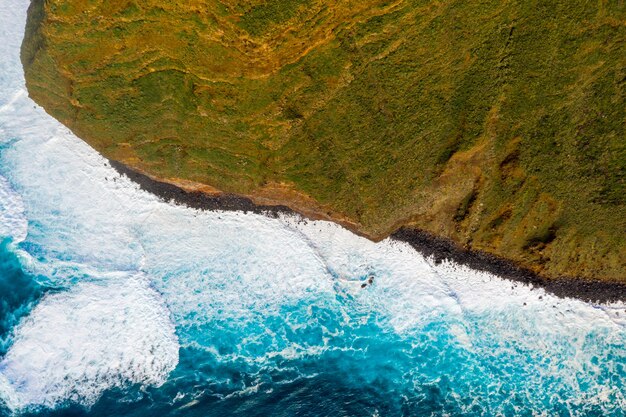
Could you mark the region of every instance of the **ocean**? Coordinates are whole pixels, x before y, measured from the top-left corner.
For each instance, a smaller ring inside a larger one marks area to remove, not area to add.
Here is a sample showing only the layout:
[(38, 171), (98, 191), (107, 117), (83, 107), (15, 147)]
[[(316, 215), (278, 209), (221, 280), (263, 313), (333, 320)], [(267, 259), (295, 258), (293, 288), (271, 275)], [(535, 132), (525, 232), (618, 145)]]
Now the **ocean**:
[(28, 99), (18, 56), (28, 0), (0, 0), (0, 369), (0, 415), (71, 416), (625, 416), (626, 412), (626, 304), (598, 304), (556, 297), (539, 288), (509, 281), (450, 262), (437, 263), (419, 254), (408, 244), (388, 239), (375, 244), (331, 223), (281, 215), (275, 218), (251, 213), (195, 210), (159, 200), (111, 168), (107, 161)]

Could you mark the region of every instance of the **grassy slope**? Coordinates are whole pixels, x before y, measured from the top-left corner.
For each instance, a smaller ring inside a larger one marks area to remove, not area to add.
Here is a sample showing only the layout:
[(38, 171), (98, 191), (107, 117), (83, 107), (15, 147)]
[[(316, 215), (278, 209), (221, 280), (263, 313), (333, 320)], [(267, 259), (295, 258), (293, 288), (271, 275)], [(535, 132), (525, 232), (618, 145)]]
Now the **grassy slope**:
[(548, 276), (566, 275), (626, 280), (626, 5), (624, 1), (495, 1), (265, 0), (53, 0), (33, 2), (23, 52), (28, 87), (33, 98), (103, 154), (164, 178), (182, 178), (209, 184), (226, 191), (248, 194), (274, 183), (287, 183), (359, 224), (358, 228), (373, 237), (383, 237), (402, 224), (414, 225), (469, 246), (507, 257)]

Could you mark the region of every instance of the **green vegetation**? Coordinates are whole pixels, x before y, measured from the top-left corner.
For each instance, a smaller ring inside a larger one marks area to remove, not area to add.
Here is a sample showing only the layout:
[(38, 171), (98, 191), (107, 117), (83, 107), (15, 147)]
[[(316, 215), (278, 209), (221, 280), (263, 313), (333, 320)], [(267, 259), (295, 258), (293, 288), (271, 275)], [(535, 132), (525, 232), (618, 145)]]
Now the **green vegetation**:
[(294, 17), (299, 8), (307, 6), (310, 0), (268, 0), (268, 1), (252, 6), (248, 11), (244, 11), (239, 20), (239, 25), (252, 36), (258, 36), (263, 34), (269, 29)]
[(315, 199), (334, 218), (348, 218), (360, 232), (382, 239), (401, 225), (411, 225), (450, 238), (466, 246), (504, 256), (551, 278), (564, 275), (626, 281), (626, 3), (619, 1), (554, 0), (549, 2), (501, 0), (465, 1), (383, 0), (188, 0), (34, 0), (22, 52), (30, 96), (106, 156), (167, 180), (185, 179), (213, 186), (225, 191), (257, 196), (273, 184), (284, 184)]

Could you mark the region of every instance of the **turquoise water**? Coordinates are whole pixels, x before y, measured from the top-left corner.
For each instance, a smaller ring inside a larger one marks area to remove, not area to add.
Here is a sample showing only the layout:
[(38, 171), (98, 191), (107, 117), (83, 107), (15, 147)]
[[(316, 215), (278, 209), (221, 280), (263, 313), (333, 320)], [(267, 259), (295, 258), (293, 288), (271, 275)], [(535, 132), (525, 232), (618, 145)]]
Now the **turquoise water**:
[[(270, 313), (255, 310), (246, 320), (200, 319), (195, 311), (175, 317), (180, 348), (178, 363), (160, 387), (142, 387), (136, 384), (104, 391), (101, 397), (87, 407), (77, 402), (61, 400), (34, 415), (201, 415), (286, 416), (351, 415), (535, 415), (545, 412), (549, 415), (622, 415), (624, 381), (626, 377), (623, 333), (617, 337), (608, 329), (587, 332), (582, 340), (567, 338), (549, 340), (550, 333), (526, 336), (544, 338), (545, 346), (535, 348), (502, 336), (501, 330), (519, 325), (514, 317), (494, 317), (482, 314), (469, 314), (464, 325), (471, 335), (471, 346), (460, 341), (455, 329), (457, 320), (444, 314), (433, 317), (414, 331), (402, 335), (390, 329), (386, 318), (364, 308), (347, 294), (311, 294), (295, 303), (286, 303)], [(6, 242), (0, 248), (3, 294), (11, 294), (2, 307), (3, 334), (40, 299), (43, 289), (20, 266), (17, 256)]]
[(42, 288), (33, 277), (24, 272), (16, 255), (9, 249), (10, 243), (10, 239), (6, 239), (0, 242), (0, 353), (5, 354), (11, 343), (10, 332), (17, 324), (21, 318), (27, 315), (41, 296), (43, 292)]
[[(338, 291), (319, 294), (313, 292), (296, 301), (284, 303), (274, 309), (252, 311), (236, 320), (218, 315), (208, 319), (193, 307), (173, 316), (180, 348), (178, 362), (159, 387), (128, 384), (103, 391), (85, 404), (80, 397), (59, 398), (50, 406), (39, 409), (35, 403), (27, 407), (36, 410), (32, 415), (197, 415), (288, 416), (349, 415), (539, 415), (624, 415), (624, 382), (626, 377), (623, 328), (569, 329), (571, 336), (556, 336), (548, 329), (531, 329), (510, 315), (494, 316), (487, 312), (466, 314), (462, 325), (467, 337), (459, 336), (459, 319), (455, 314), (436, 314), (411, 331), (398, 333), (389, 322), (389, 318), (366, 307), (347, 292)], [(3, 337), (36, 304), (47, 289), (25, 270), (6, 240), (0, 247)], [(532, 343), (509, 337), (521, 328)], [(81, 375), (77, 383), (98, 384), (85, 375)], [(221, 283), (209, 290), (218, 299)], [(7, 364), (3, 361), (0, 371), (7, 373)], [(70, 377), (82, 369), (74, 369), (67, 373)], [(26, 358), (34, 352), (25, 349)]]
[(551, 296), (540, 289), (513, 283), (451, 263), (435, 264), (405, 244), (388, 240), (374, 244), (330, 223), (238, 213), (201, 212), (161, 202), (112, 170), (107, 162), (27, 98), (18, 57), (27, 1), (0, 0), (0, 309), (0, 415), (77, 416), (462, 416), (624, 416), (626, 407), (626, 304), (599, 305)]

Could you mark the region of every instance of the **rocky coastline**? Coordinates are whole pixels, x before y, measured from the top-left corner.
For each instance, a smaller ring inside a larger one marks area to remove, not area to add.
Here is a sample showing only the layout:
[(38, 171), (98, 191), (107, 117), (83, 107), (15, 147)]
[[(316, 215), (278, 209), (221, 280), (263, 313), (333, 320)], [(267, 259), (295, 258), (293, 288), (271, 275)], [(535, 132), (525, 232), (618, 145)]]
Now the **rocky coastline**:
[[(389, 236), (393, 239), (407, 243), (424, 256), (430, 257), (437, 263), (448, 260), (482, 271), (488, 272), (516, 283), (530, 284), (534, 287), (542, 288), (548, 292), (560, 297), (575, 298), (590, 302), (606, 303), (626, 300), (626, 284), (573, 277), (545, 278), (508, 260), (485, 252), (466, 249), (452, 241), (415, 228), (402, 227)], [(109, 160), (110, 165), (121, 175), (125, 176), (140, 186), (140, 188), (157, 196), (165, 201), (201, 210), (217, 210), (250, 212), (275, 217), (281, 214), (302, 216), (306, 219), (310, 217), (285, 205), (257, 205), (251, 198), (227, 193), (209, 193), (201, 191), (190, 191), (169, 183), (156, 180), (117, 161)]]

